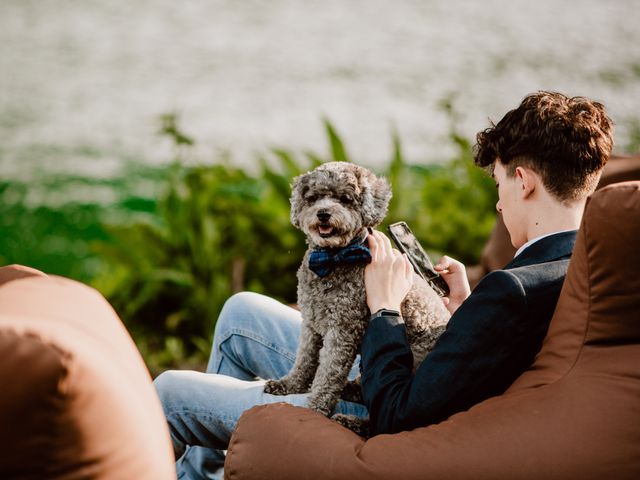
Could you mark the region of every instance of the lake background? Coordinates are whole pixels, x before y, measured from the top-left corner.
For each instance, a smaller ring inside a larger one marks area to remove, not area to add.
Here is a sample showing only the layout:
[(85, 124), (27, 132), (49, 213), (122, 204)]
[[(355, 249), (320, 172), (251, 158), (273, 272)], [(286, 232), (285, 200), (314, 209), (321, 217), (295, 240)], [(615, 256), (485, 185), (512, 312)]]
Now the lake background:
[(303, 0), (197, 0), (177, 2), (172, 0), (0, 0), (0, 177), (26, 179), (56, 172), (111, 176), (127, 162), (162, 164), (173, 159), (173, 144), (158, 135), (160, 114), (178, 113), (182, 129), (197, 140), (196, 156), (203, 161), (214, 161), (221, 151), (229, 151), (237, 164), (250, 167), (257, 153), (274, 146), (324, 152), (327, 146), (321, 118), (329, 118), (343, 137), (353, 159), (376, 168), (391, 158), (391, 130), (397, 129), (410, 162), (438, 162), (450, 156), (449, 119), (440, 106), (448, 98), (453, 104), (458, 129), (469, 138), (518, 104), (525, 94), (544, 88), (595, 98), (605, 103), (616, 124), (617, 152), (624, 152), (637, 145), (640, 111), (640, 4), (639, 0), (507, 1), (405, 0), (387, 1)]

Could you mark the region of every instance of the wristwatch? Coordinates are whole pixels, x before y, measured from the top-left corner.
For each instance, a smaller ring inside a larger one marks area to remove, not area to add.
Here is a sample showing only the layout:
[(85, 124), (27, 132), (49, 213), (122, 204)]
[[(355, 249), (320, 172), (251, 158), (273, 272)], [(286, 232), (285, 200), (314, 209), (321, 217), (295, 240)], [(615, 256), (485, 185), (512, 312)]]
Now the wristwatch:
[(372, 314), (370, 321), (371, 319), (371, 321), (378, 317), (396, 317), (399, 323), (403, 323), (402, 317), (399, 311), (383, 308)]

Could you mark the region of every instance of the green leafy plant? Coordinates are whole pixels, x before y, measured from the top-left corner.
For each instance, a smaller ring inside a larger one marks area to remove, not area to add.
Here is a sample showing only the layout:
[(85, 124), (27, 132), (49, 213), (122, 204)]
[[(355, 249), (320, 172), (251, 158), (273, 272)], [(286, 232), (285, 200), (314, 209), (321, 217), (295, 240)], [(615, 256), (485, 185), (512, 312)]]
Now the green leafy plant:
[[(158, 218), (152, 221), (110, 226), (109, 231), (113, 241), (101, 247), (101, 257), (107, 259), (112, 268), (96, 278), (94, 285), (106, 295), (137, 336), (147, 340), (149, 350), (168, 348), (187, 359), (191, 353), (201, 351), (202, 339), (210, 339), (215, 319), (223, 303), (232, 293), (246, 288), (260, 292), (267, 292), (285, 300), (295, 291), (295, 279), (292, 274), (304, 248), (304, 240), (288, 226), (288, 199), (282, 195), (282, 178), (272, 171), (261, 177), (253, 177), (240, 169), (226, 165), (213, 165), (174, 170), (167, 191), (158, 204)], [(165, 343), (173, 337), (172, 344)]]

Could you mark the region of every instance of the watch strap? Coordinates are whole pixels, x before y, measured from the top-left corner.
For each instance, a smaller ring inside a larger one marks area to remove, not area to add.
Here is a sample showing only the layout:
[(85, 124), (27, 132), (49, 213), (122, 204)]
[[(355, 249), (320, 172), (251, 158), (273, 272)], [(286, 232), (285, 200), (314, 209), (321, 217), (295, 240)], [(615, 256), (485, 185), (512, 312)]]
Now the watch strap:
[(387, 316), (397, 317), (401, 317), (401, 313), (399, 311), (390, 309), (382, 308), (375, 312), (371, 317), (371, 319), (378, 317)]

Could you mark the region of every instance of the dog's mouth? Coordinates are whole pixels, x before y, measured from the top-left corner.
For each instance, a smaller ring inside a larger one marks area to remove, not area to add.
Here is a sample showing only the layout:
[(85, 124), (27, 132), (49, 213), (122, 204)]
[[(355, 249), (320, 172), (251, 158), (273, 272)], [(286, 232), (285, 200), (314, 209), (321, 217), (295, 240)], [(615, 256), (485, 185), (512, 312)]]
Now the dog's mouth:
[(335, 228), (329, 224), (319, 224), (318, 227), (318, 232), (321, 238), (328, 238), (333, 236), (337, 233)]

